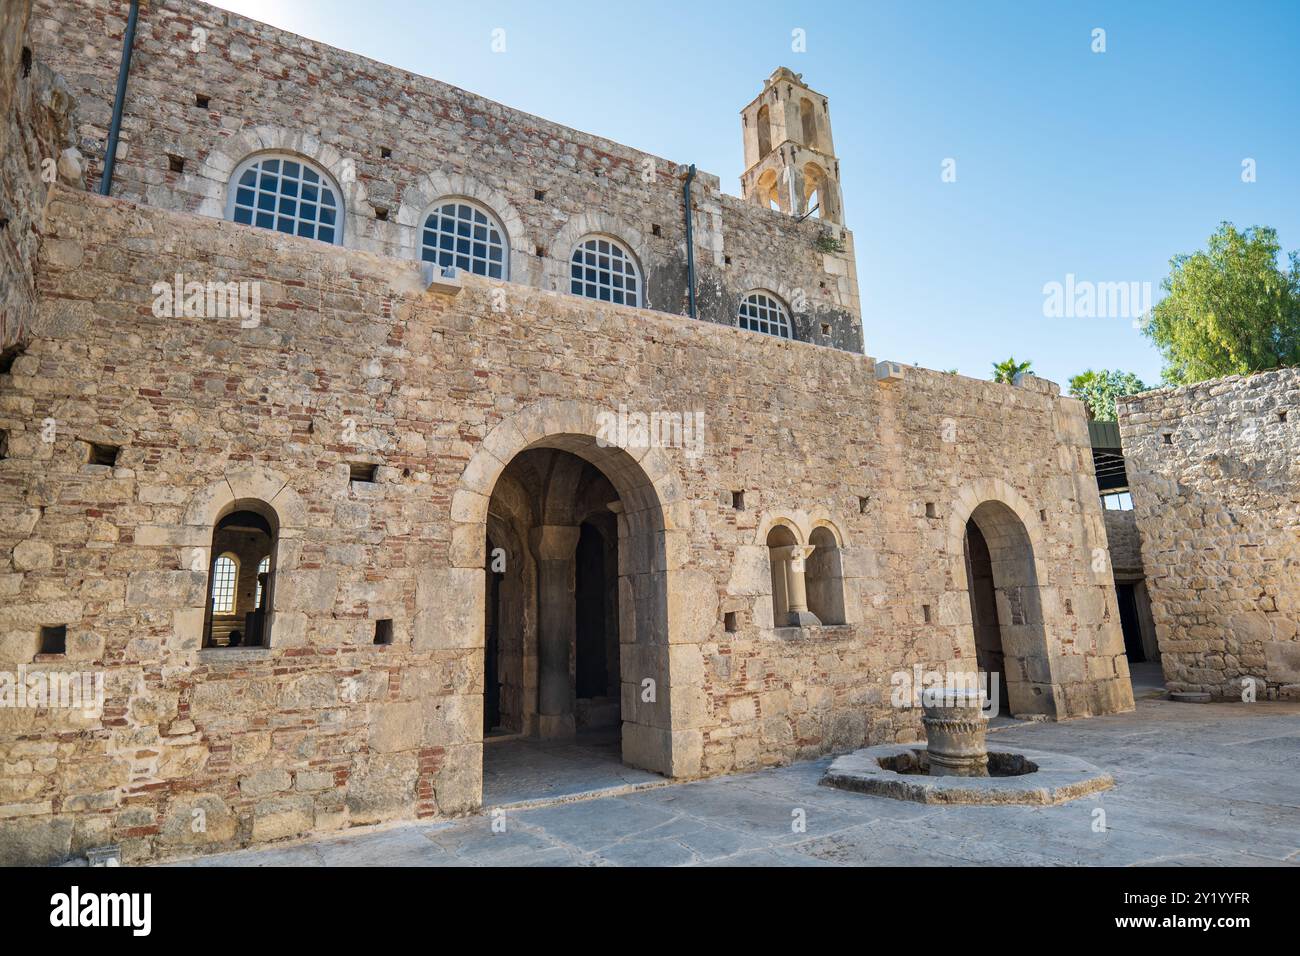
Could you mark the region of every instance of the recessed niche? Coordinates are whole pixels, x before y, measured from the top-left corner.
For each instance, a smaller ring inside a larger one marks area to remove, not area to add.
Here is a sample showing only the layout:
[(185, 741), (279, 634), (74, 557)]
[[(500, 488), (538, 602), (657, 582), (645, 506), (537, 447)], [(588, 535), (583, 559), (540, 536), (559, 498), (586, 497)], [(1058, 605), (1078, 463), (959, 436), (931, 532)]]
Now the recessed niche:
[(195, 94), (195, 106), (202, 109), (208, 109), (210, 105), (210, 97), (203, 94)]
[(745, 509), (744, 490), (731, 491), (731, 496), (732, 508), (737, 511), (741, 511)]
[(376, 645), (391, 645), (393, 642), (393, 623), (392, 619), (380, 619), (375, 622), (375, 629), (373, 643)]
[(377, 465), (374, 463), (362, 462), (349, 462), (349, 480), (353, 482), (373, 483), (376, 481)]
[(88, 454), (88, 464), (115, 467), (120, 450), (119, 446), (90, 442)]
[(737, 616), (736, 612), (724, 612), (724, 630), (729, 633), (733, 633), (737, 632), (738, 628)]
[(925, 507), (925, 516), (928, 518), (938, 518), (935, 502), (926, 502)]
[(66, 653), (66, 625), (41, 626), (39, 634), (39, 653), (43, 655), (61, 655)]

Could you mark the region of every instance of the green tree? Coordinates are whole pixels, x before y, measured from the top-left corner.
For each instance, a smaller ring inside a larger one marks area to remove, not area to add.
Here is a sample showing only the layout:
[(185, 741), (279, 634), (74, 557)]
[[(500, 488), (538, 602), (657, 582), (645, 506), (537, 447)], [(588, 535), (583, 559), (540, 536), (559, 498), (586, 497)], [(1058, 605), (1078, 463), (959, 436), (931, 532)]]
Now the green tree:
[(1161, 283), (1166, 295), (1154, 308), (1144, 330), (1164, 357), (1163, 379), (1170, 384), (1188, 384), (1209, 378), (1300, 364), (1300, 256), (1294, 251), (1289, 254), (1289, 271), (1279, 265), (1280, 248), (1275, 229), (1259, 226), (1240, 231), (1227, 221), (1210, 237), (1207, 249), (1190, 255), (1180, 254), (1170, 260), (1170, 273)]
[(1015, 376), (1021, 373), (1030, 372), (1032, 367), (1032, 361), (1016, 362), (1013, 356), (1004, 361), (993, 364), (993, 381), (1008, 384), (1013, 384)]
[(1106, 369), (1095, 371), (1090, 369), (1071, 378), (1069, 382), (1070, 394), (1084, 401), (1091, 418), (1100, 421), (1116, 421), (1116, 398), (1147, 390), (1147, 386), (1133, 373)]

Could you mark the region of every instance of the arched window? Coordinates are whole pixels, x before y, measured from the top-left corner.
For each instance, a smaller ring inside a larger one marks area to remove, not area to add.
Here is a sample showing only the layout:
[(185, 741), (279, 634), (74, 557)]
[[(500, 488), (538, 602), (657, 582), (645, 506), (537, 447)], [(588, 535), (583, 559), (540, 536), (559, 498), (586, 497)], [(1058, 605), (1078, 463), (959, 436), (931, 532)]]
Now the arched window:
[(267, 574), (269, 570), (270, 559), (269, 555), (262, 558), (257, 567), (257, 577), (255, 604), (255, 608), (262, 608), (263, 584), (263, 575)]
[(640, 282), (639, 271), (631, 252), (613, 238), (594, 236), (581, 241), (571, 255), (571, 292), (576, 295), (620, 304), (636, 306), (640, 304)]
[(790, 322), (784, 305), (773, 295), (760, 291), (755, 291), (746, 296), (739, 309), (739, 324), (741, 328), (766, 334), (787, 338), (791, 337)]
[(227, 214), (233, 221), (335, 244), (342, 243), (342, 204), (338, 188), (322, 169), (296, 156), (273, 154), (262, 154), (247, 159), (237, 168), (231, 182)]
[(274, 509), (260, 500), (244, 499), (221, 516), (213, 529), (211, 553), (220, 555), (213, 563), (209, 584), (203, 648), (268, 645), (275, 590), (274, 585), (278, 520)]
[(806, 562), (806, 579), (808, 609), (825, 625), (845, 624), (844, 587), (841, 553), (834, 531), (824, 526), (813, 529), (808, 542), (814, 549)]
[(758, 142), (758, 158), (761, 159), (771, 151), (771, 128), (769, 107), (765, 105), (759, 108), (756, 119)]
[(233, 613), (235, 606), (236, 585), (238, 574), (238, 562), (232, 555), (221, 555), (215, 560), (212, 571), (212, 586), (211, 590), (212, 612), (216, 614), (228, 614)]
[(464, 199), (439, 200), (425, 217), (422, 234), (422, 259), (443, 266), (453, 266), (471, 273), (499, 279), (509, 279), (509, 247), (504, 230), (494, 215), (482, 206)]

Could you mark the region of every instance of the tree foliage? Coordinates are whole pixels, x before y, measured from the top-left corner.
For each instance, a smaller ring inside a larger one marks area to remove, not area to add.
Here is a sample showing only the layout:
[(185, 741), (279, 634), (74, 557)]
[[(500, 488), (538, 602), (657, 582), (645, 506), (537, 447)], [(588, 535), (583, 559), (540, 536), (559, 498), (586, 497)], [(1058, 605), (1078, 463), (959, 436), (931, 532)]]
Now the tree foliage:
[(1279, 266), (1280, 248), (1275, 229), (1257, 226), (1240, 231), (1225, 221), (1210, 238), (1206, 250), (1170, 259), (1170, 273), (1161, 284), (1166, 295), (1154, 308), (1144, 331), (1159, 349), (1165, 361), (1163, 377), (1170, 384), (1188, 384), (1205, 379), (1300, 364), (1300, 256), (1294, 251), (1289, 254), (1289, 270)]
[(1012, 356), (1006, 360), (993, 364), (993, 381), (1013, 385), (1015, 376), (1022, 373), (1031, 371), (1032, 361), (1017, 362)]
[(1071, 378), (1069, 382), (1070, 394), (1084, 402), (1091, 418), (1100, 421), (1116, 421), (1116, 398), (1146, 390), (1147, 386), (1133, 373), (1106, 369), (1095, 371), (1090, 369)]

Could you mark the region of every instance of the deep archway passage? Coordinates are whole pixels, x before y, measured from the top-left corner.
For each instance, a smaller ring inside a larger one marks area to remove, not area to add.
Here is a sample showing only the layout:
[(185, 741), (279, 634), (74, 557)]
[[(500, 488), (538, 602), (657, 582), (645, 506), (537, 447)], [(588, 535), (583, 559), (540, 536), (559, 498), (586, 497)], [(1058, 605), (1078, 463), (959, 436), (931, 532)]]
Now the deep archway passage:
[(1000, 710), (1017, 715), (1038, 714), (1055, 715), (1050, 687), (1049, 664), (1040, 593), (1032, 541), (1018, 514), (1001, 501), (986, 501), (974, 509), (967, 522), (963, 549), (978, 669), (987, 674), (998, 674)]
[(668, 724), (665, 679), (667, 612), (663, 519), (653, 488), (626, 453), (578, 436), (560, 436), (534, 444), (512, 457), (496, 479), (488, 503), (485, 566), (484, 793), (501, 790), (500, 776), (512, 772), (511, 762), (529, 763), (520, 774), (546, 777), (558, 768), (541, 766), (548, 758), (558, 765), (586, 761), (599, 772), (598, 759), (666, 772), (669, 768), (644, 741)]

